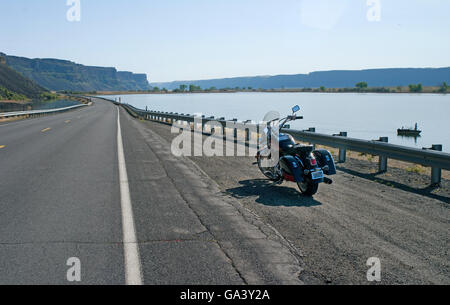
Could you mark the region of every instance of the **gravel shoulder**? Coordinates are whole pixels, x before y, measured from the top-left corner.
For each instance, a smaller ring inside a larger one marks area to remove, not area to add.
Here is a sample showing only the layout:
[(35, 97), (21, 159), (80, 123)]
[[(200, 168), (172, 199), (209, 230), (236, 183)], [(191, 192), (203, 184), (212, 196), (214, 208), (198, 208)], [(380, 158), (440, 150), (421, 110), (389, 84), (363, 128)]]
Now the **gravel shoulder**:
[[(331, 186), (321, 185), (318, 194), (311, 199), (300, 195), (295, 184), (286, 182), (281, 185), (272, 185), (259, 171), (252, 157), (190, 157), (204, 172), (218, 184), (223, 194), (238, 200), (243, 206), (258, 215), (263, 222), (273, 227), (301, 253), (305, 271), (322, 284), (367, 284), (366, 274), (369, 267), (365, 265), (369, 257), (380, 257), (382, 268), (382, 284), (450, 284), (449, 238), (450, 234), (450, 181), (444, 179), (441, 189), (428, 188), (429, 176), (399, 168), (389, 168), (389, 172), (382, 174), (375, 174), (376, 163), (358, 158), (349, 158), (347, 162), (338, 166), (338, 172)], [(154, 122), (142, 121), (143, 124), (169, 142), (176, 136), (170, 132), (170, 126)]]

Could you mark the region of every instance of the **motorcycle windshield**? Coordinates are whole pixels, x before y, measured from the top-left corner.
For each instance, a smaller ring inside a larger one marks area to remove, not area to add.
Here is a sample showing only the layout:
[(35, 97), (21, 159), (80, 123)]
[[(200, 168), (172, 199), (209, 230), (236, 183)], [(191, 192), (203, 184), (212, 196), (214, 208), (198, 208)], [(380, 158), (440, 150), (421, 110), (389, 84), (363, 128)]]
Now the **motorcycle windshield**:
[(280, 113), (276, 111), (269, 111), (264, 117), (263, 122), (267, 125), (267, 122), (271, 122), (270, 125), (265, 127), (261, 135), (260, 143), (262, 147), (267, 145), (269, 141), (269, 139), (277, 139), (278, 137), (278, 130), (280, 115)]
[[(260, 144), (260, 152), (261, 156), (265, 157), (263, 161), (265, 167), (271, 167), (275, 166), (278, 162), (279, 148), (278, 150), (279, 124), (280, 114), (276, 111), (270, 111), (265, 115), (264, 120), (266, 126), (261, 133)], [(272, 122), (268, 125), (267, 127), (267, 122)]]
[(276, 111), (272, 111), (268, 112), (264, 117), (263, 120), (265, 122), (267, 122), (277, 119), (279, 120), (280, 118), (280, 113)]

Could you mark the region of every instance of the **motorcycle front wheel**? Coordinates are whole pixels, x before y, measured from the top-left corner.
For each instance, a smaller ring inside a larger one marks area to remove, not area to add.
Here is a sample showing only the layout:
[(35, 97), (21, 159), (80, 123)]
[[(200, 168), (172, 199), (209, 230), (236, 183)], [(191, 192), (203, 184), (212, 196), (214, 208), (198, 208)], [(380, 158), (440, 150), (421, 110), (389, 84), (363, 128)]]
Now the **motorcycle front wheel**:
[(299, 189), (302, 194), (308, 196), (312, 196), (317, 193), (319, 185), (320, 184), (309, 180), (310, 181), (306, 180), (305, 181), (297, 183)]
[(281, 178), (279, 176), (274, 169), (275, 168), (262, 167), (261, 162), (261, 157), (259, 154), (257, 157), (257, 162), (259, 170), (263, 173), (262, 174), (272, 181), (277, 181)]

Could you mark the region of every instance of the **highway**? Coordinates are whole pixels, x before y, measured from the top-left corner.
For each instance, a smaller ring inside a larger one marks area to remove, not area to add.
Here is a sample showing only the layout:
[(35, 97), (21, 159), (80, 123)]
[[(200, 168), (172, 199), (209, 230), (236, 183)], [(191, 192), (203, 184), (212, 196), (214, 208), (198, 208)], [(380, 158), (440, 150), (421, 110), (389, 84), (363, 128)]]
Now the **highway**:
[[(304, 270), (300, 253), (276, 230), (222, 191), (201, 169), (187, 159), (172, 156), (162, 138), (118, 107), (108, 102), (95, 99), (92, 106), (60, 114), (0, 124), (0, 284), (300, 284), (314, 281), (313, 275)], [(80, 259), (80, 281), (69, 281), (67, 275), (71, 267), (67, 263), (70, 258)]]

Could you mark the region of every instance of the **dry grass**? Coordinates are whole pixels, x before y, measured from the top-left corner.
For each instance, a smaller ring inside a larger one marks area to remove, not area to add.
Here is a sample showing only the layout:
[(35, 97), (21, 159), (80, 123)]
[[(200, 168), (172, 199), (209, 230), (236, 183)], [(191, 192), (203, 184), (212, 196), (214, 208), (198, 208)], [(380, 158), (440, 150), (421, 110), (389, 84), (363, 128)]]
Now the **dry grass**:
[(0, 123), (7, 122), (12, 122), (20, 120), (26, 118), (26, 116), (19, 116), (15, 117), (1, 118), (0, 119)]

